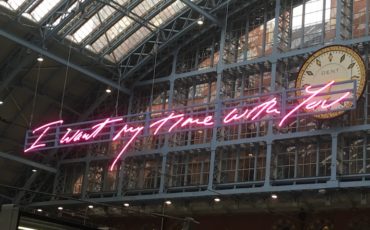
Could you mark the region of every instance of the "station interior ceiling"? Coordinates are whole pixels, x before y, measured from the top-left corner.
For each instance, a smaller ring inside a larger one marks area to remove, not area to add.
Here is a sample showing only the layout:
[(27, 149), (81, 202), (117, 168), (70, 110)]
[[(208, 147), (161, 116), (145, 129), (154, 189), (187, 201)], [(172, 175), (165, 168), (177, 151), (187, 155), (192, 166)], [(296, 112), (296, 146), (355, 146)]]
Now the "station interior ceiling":
[[(220, 34), (220, 23), (225, 23), (225, 16), (237, 15), (241, 12), (261, 9), (254, 6), (260, 1), (214, 0), (160, 0), (118, 0), (114, 1), (102, 0), (91, 1), (87, 0), (54, 1), (40, 0), (0, 0), (0, 101), (0, 155), (15, 155), (18, 160), (0, 156), (0, 204), (13, 203), (22, 188), (27, 188), (27, 181), (32, 176), (34, 167), (28, 161), (54, 166), (59, 158), (53, 150), (47, 153), (27, 154), (23, 152), (26, 131), (45, 123), (63, 118), (66, 123), (97, 119), (116, 115), (121, 103), (128, 101), (134, 85), (141, 81), (149, 81), (163, 77), (172, 63), (173, 52), (178, 46), (207, 38), (211, 34)], [(271, 200), (269, 194), (238, 195), (227, 197), (217, 204), (211, 199), (184, 199), (165, 210), (170, 220), (182, 222), (191, 216), (212, 215), (216, 216), (252, 213), (275, 215), (279, 218), (289, 216), (299, 222), (299, 212), (309, 216), (314, 216), (326, 211), (366, 208), (370, 205), (364, 189), (325, 191), (327, 190), (282, 193), (278, 200)], [(111, 204), (95, 208), (89, 212), (89, 218), (95, 218), (96, 223), (104, 224), (110, 219), (115, 220), (121, 217), (129, 217), (138, 222), (144, 217), (152, 218), (163, 217), (163, 200), (151, 202), (148, 206), (145, 202), (139, 202), (128, 211), (122, 208), (122, 204)], [(66, 219), (86, 218), (86, 210), (82, 204), (68, 207), (64, 210)], [(248, 67), (229, 70), (225, 75), (249, 71)], [(201, 18), (205, 22), (200, 27), (196, 21)], [(307, 56), (301, 55), (296, 58), (299, 62)], [(45, 181), (52, 183), (52, 177), (45, 177)], [(25, 207), (26, 210), (33, 212), (33, 208)], [(290, 1), (294, 5), (301, 1)], [(106, 92), (107, 88), (111, 89), (111, 93)], [(41, 56), (45, 60), (37, 61)], [(19, 159), (25, 159), (26, 163)]]

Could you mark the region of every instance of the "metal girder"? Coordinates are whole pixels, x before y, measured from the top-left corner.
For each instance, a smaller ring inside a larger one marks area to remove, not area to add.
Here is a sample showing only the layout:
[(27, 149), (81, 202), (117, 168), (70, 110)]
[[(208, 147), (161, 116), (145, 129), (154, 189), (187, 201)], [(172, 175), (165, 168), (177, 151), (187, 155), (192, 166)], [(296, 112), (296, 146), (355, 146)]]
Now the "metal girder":
[(113, 88), (117, 89), (126, 94), (130, 94), (130, 90), (129, 90), (106, 78), (90, 71), (76, 64), (70, 62), (62, 58), (31, 43), (30, 42), (16, 36), (2, 29), (0, 29), (0, 36), (2, 36), (19, 44), (28, 48), (45, 56), (69, 67), (85, 75), (86, 76), (101, 82)]
[[(19, 143), (20, 142), (13, 139), (8, 138), (10, 137), (0, 137), (0, 142), (6, 142), (8, 144), (23, 148), (24, 146), (23, 144)], [(1, 120), (0, 123), (2, 122)]]
[(53, 173), (56, 173), (57, 171), (58, 170), (52, 167), (35, 162), (27, 159), (12, 155), (6, 153), (0, 152), (0, 157), (6, 159), (14, 161), (37, 168), (43, 170)]
[[(139, 24), (135, 24), (135, 25), (131, 27), (124, 33), (120, 36), (115, 39), (112, 44), (111, 44), (105, 49), (101, 52), (100, 57), (101, 59), (107, 54), (111, 52), (116, 48), (124, 41), (137, 31), (139, 29), (141, 25)], [(144, 18), (145, 21), (148, 21), (156, 15), (158, 14), (161, 8), (165, 8), (168, 5), (174, 1), (175, 0), (167, 0), (163, 2), (161, 6), (154, 10), (153, 10), (147, 15)]]
[[(63, 38), (69, 34), (73, 33), (84, 24), (84, 23), (105, 6), (103, 3), (94, 1), (83, 1), (85, 2), (79, 5), (79, 9), (77, 10), (76, 11), (75, 15), (70, 18), (69, 17), (64, 20), (64, 25), (59, 27), (58, 26), (56, 27), (60, 28), (53, 33), (58, 33), (61, 38)], [(78, 17), (76, 17), (76, 20), (73, 20), (75, 16), (79, 14), (81, 11), (81, 15)], [(67, 24), (70, 27), (66, 28)], [(62, 30), (63, 33), (59, 33)]]
[[(87, 44), (91, 44), (92, 43), (106, 32), (107, 32), (107, 30), (120, 20), (124, 16), (120, 11), (116, 11), (113, 16), (108, 19), (108, 22), (104, 23), (99, 29), (90, 36), (88, 36), (82, 44), (81, 47), (85, 47)], [(126, 6), (127, 10), (131, 11), (133, 9), (140, 3), (139, 1), (135, 1)]]
[[(138, 23), (142, 26), (153, 32), (153, 30), (150, 26), (155, 27), (153, 28), (157, 29), (157, 26), (149, 22), (147, 22), (140, 17), (140, 16), (133, 12), (129, 10), (124, 7), (122, 7), (117, 3), (113, 1), (106, 1), (105, 4), (124, 14), (128, 17), (134, 21)], [(112, 3), (116, 5), (118, 6), (116, 6), (112, 5)], [(102, 0), (97, 0), (100, 1), (104, 1)], [(148, 24), (150, 25), (147, 25)]]
[[(106, 203), (117, 202), (122, 203), (126, 201), (145, 201), (152, 200), (175, 199), (210, 197), (212, 197), (216, 194), (223, 196), (237, 195), (250, 194), (278, 192), (286, 192), (308, 190), (329, 189), (333, 189), (358, 188), (362, 188), (370, 186), (370, 181), (337, 181), (333, 183), (329, 181), (325, 183), (298, 184), (288, 185), (272, 186), (250, 187), (246, 188), (213, 190), (200, 191), (194, 192), (162, 193), (153, 194), (145, 195), (147, 194), (142, 194), (134, 196), (119, 196), (99, 198), (86, 199), (85, 202), (98, 203)], [(81, 201), (73, 199), (68, 200), (62, 199), (64, 200), (53, 200), (41, 202), (37, 202), (29, 204), (30, 207), (53, 206), (62, 204), (66, 205), (81, 204)]]
[[(3, 80), (0, 85), (0, 93), (2, 93), (4, 89), (6, 89), (7, 88), (9, 84), (11, 84), (24, 67), (30, 65), (35, 62), (35, 56), (31, 54), (24, 57), (20, 62), (16, 62), (17, 66), (12, 68), (11, 72), (7, 73), (7, 76), (4, 76)], [(16, 57), (7, 60), (10, 61), (10, 62), (15, 59), (17, 59)], [(2, 75), (3, 75), (5, 71), (3, 71)]]
[[(196, 26), (196, 22), (194, 22), (184, 28), (180, 31), (172, 36), (172, 37), (168, 38), (168, 40), (161, 44), (157, 51), (158, 52), (162, 50), (168, 46), (173, 40), (175, 40), (183, 34), (185, 33), (195, 26)], [(142, 68), (143, 65), (152, 58), (154, 58), (152, 56), (148, 56), (138, 61), (140, 62), (133, 64), (134, 67), (127, 71), (125, 75), (124, 75), (126, 79), (131, 77), (136, 71), (138, 69)], [(232, 12), (231, 10), (229, 13), (229, 17), (230, 16), (251, 5), (257, 1), (258, 0), (250, 0), (252, 1), (247, 1), (239, 6), (238, 7), (234, 7)], [(216, 12), (217, 11), (222, 8), (226, 7), (226, 6), (237, 2), (234, 0), (230, 0), (223, 2), (211, 10), (210, 9), (210, 13)], [(135, 50), (134, 48), (133, 51), (128, 54), (122, 62), (129, 59), (132, 53), (135, 53), (139, 48), (138, 46)], [(148, 41), (150, 38), (146, 40)], [(181, 19), (181, 14), (180, 17)]]
[[(135, 78), (135, 83), (138, 82), (140, 82), (143, 78), (147, 77), (147, 74), (151, 72), (155, 68), (163, 62), (168, 59), (169, 56), (174, 55), (171, 53), (162, 58), (161, 59), (159, 62), (157, 60), (157, 66), (154, 66), (154, 65), (147, 69), (141, 76), (136, 79)], [(211, 27), (208, 27), (203, 30), (195, 34), (189, 39), (184, 43), (179, 46), (178, 49), (180, 49), (189, 44), (190, 42), (199, 37), (211, 29)], [(169, 75), (177, 75), (173, 73), (172, 73)], [(150, 80), (152, 85), (153, 80)], [(171, 77), (167, 79), (169, 79), (173, 76), (168, 76)]]
[(202, 15), (206, 18), (213, 22), (215, 24), (221, 27), (222, 27), (222, 22), (215, 17), (209, 13), (205, 11), (196, 4), (191, 1), (187, 0), (181, 0), (181, 1), (195, 11)]
[[(41, 89), (38, 93), (37, 91), (37, 96), (39, 96), (45, 99), (46, 100), (51, 102), (56, 105), (61, 106), (61, 101), (44, 93)], [(34, 95), (34, 89), (31, 89), (29, 86), (25, 85), (15, 85), (11, 86), (19, 89), (27, 92), (32, 95), (33, 93)], [(79, 116), (82, 114), (67, 105), (63, 105), (63, 109), (65, 109), (71, 113), (75, 114), (75, 115)]]
[[(184, 28), (179, 32), (175, 34), (171, 37), (167, 39), (168, 40), (161, 44), (157, 50), (157, 52), (161, 51), (162, 50), (168, 46), (171, 42), (177, 39), (183, 35), (185, 33), (194, 27), (198, 23), (194, 22)], [(143, 64), (150, 60), (150, 59), (154, 57), (151, 56), (146, 56), (146, 57), (140, 60), (138, 64), (137, 62), (134, 67), (128, 71), (125, 75), (125, 78), (129, 78), (137, 69), (141, 68)], [(228, 4), (228, 1), (225, 1), (215, 8), (210, 11), (210, 12), (214, 12), (224, 7)]]
[(13, 202), (14, 198), (10, 197), (0, 193), (0, 197), (2, 198)]
[[(48, 13), (46, 17), (45, 17), (40, 21), (39, 22), (40, 25), (44, 25), (43, 24), (50, 21), (50, 19), (54, 17), (57, 12), (63, 12), (67, 10), (73, 3), (73, 1), (71, 0), (65, 0), (63, 1), (62, 1)], [(52, 24), (51, 22), (50, 24)]]
[(61, 20), (61, 22), (49, 31), (46, 35), (47, 38), (51, 36), (52, 36), (57, 33), (69, 22), (77, 15), (81, 12), (81, 10), (86, 8), (90, 3), (91, 5), (93, 1), (83, 1), (82, 3), (78, 3), (80, 4), (78, 9), (71, 12), (65, 17)]

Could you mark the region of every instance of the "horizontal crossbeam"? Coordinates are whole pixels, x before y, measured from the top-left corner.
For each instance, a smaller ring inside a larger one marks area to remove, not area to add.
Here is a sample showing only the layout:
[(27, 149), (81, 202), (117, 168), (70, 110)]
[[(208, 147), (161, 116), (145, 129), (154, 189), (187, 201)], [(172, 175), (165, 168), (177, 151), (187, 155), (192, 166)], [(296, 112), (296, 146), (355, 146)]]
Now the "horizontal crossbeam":
[(0, 153), (0, 157), (6, 159), (14, 161), (27, 165), (43, 170), (53, 173), (56, 173), (57, 171), (56, 169), (49, 166), (44, 165), (30, 160), (13, 155), (1, 152)]
[(113, 88), (117, 89), (126, 94), (130, 94), (130, 90), (129, 90), (110, 80), (106, 78), (88, 70), (76, 64), (70, 62), (52, 53), (33, 44), (6, 31), (2, 29), (0, 29), (0, 36), (1, 36), (15, 42), (32, 50), (51, 59), (69, 67), (83, 74), (83, 75), (96, 80)]

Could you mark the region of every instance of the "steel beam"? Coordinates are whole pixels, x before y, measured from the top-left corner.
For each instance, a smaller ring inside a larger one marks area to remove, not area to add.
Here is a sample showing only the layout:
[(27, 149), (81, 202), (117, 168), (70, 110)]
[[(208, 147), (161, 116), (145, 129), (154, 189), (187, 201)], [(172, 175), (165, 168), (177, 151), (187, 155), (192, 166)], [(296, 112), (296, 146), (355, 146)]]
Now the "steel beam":
[(19, 62), (16, 69), (15, 67), (7, 74), (8, 75), (3, 77), (4, 80), (1, 82), (0, 87), (0, 93), (2, 93), (4, 89), (6, 89), (16, 78), (23, 68), (34, 63), (36, 57), (32, 54), (25, 57)]
[(13, 155), (8, 154), (6, 153), (0, 152), (0, 157), (6, 159), (14, 161), (37, 168), (43, 170), (53, 173), (56, 173), (57, 171), (58, 170), (52, 167), (35, 162), (30, 160)]
[[(157, 51), (159, 53), (173, 42), (189, 31), (195, 26), (196, 26), (196, 22), (192, 22), (184, 27), (181, 31), (175, 34), (171, 37), (167, 39), (164, 43), (160, 45)], [(137, 63), (136, 63), (134, 67), (129, 70), (125, 75), (124, 79), (129, 79), (137, 70), (138, 69), (142, 68), (143, 65), (151, 59), (153, 58), (151, 54), (142, 59)], [(216, 7), (211, 10), (210, 12), (215, 12), (227, 6), (229, 1), (225, 1)], [(132, 50), (122, 62), (123, 62), (131, 57), (129, 56), (134, 53), (137, 48)], [(141, 43), (145, 43), (147, 42), (151, 39), (153, 39), (153, 35)], [(181, 13), (178, 17), (167, 23), (169, 24), (181, 17)]]
[(70, 62), (52, 53), (33, 44), (6, 31), (2, 29), (0, 29), (0, 36), (4, 37), (19, 44), (28, 48), (45, 56), (71, 68), (83, 74), (88, 77), (96, 80), (113, 88), (117, 89), (126, 94), (130, 94), (130, 90), (121, 86), (114, 82), (104, 77), (90, 71), (76, 64)]
[[(142, 194), (134, 196), (121, 196), (87, 199), (83, 202), (92, 203), (122, 203), (126, 201), (131, 201), (129, 202), (138, 201), (158, 200), (169, 199), (199, 198), (214, 197), (216, 193), (221, 196), (241, 195), (250, 194), (262, 194), (260, 193), (268, 194), (272, 192), (285, 192), (290, 193), (293, 191), (316, 191), (320, 189), (333, 189), (360, 188), (365, 188), (370, 186), (370, 181), (343, 181), (336, 184), (328, 183), (303, 184), (283, 185), (278, 186), (241, 188), (237, 189), (233, 188), (232, 189), (212, 190), (193, 192), (166, 193), (162, 193), (146, 195)], [(81, 204), (82, 200), (72, 199), (68, 200), (52, 200), (48, 201), (31, 203), (28, 207), (54, 206), (62, 204), (65, 205), (76, 205)]]
[(188, 6), (193, 10), (204, 16), (206, 18), (213, 22), (215, 24), (221, 27), (222, 25), (221, 21), (217, 19), (217, 18), (205, 11), (197, 5), (191, 1), (187, 0), (181, 0), (182, 2)]
[[(38, 96), (56, 105), (61, 106), (61, 101), (60, 101), (57, 99), (48, 95), (44, 92), (40, 90), (41, 91), (37, 92), (37, 96)], [(14, 85), (10, 87), (19, 88), (17, 89), (22, 90), (30, 94), (32, 99), (33, 99), (33, 93), (34, 95), (33, 89), (26, 85), (22, 85), (21, 84), (17, 85)], [(81, 113), (72, 108), (67, 105), (63, 105), (63, 109), (64, 109), (73, 114), (79, 116), (81, 115)]]

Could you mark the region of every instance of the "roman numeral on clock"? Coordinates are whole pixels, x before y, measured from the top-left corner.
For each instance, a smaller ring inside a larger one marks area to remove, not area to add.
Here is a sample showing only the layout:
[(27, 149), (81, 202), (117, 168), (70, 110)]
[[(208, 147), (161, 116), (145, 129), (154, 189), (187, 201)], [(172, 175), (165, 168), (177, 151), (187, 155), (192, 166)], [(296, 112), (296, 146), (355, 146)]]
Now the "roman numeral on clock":
[(340, 60), (341, 64), (345, 59), (345, 54), (341, 56)]
[(355, 63), (352, 63), (346, 68), (351, 69), (354, 67)]

